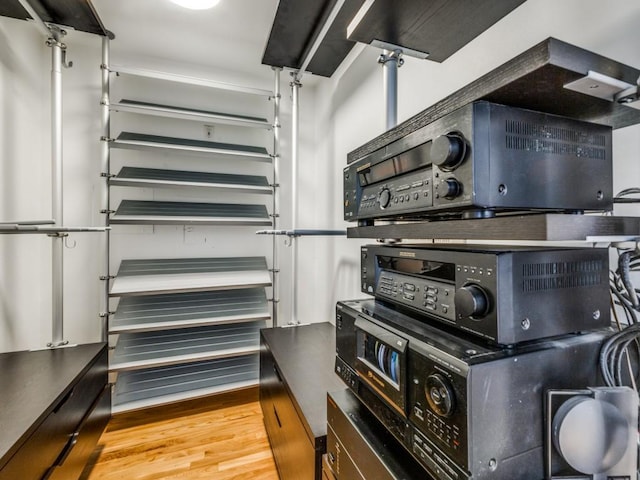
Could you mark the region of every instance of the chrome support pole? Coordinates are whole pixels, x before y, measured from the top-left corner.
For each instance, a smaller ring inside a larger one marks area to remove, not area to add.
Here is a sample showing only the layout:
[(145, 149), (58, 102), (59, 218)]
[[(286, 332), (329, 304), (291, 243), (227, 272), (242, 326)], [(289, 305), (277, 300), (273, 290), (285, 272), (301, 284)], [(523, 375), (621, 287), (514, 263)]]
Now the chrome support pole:
[(397, 125), (397, 97), (398, 85), (397, 81), (398, 69), (405, 62), (401, 57), (403, 51), (399, 50), (388, 51), (390, 50), (384, 50), (378, 59), (378, 63), (382, 64), (383, 68), (385, 99), (385, 107), (386, 129), (389, 130)]
[[(278, 227), (278, 222), (280, 209), (279, 194), (279, 182), (280, 178), (279, 169), (279, 159), (280, 117), (280, 105), (281, 101), (280, 84), (280, 74), (283, 68), (277, 67), (273, 67), (274, 75), (274, 94), (273, 139), (273, 202), (272, 207), (273, 221), (272, 226), (275, 231)], [(278, 326), (279, 300), (279, 283), (278, 279), (279, 269), (278, 247), (275, 235), (272, 240), (272, 323), (274, 327)]]
[[(292, 216), (291, 225), (293, 230), (297, 230), (298, 220), (298, 166), (299, 160), (298, 156), (299, 138), (299, 90), (302, 85), (299, 81), (297, 75), (292, 74), (293, 79), (291, 83), (292, 93), (292, 123), (291, 148), (292, 177), (291, 181), (292, 185)], [(296, 238), (291, 238), (292, 254), (292, 287), (291, 324), (299, 324), (297, 316), (297, 290), (298, 268), (298, 242)]]
[[(47, 44), (52, 49), (51, 86), (51, 133), (52, 217), (54, 221), (54, 226), (64, 226), (63, 209), (63, 156), (62, 133), (62, 78), (63, 52), (66, 47), (59, 39), (65, 32), (58, 31), (59, 35), (53, 35), (48, 39)], [(58, 347), (68, 343), (64, 338), (64, 311), (63, 307), (64, 287), (64, 235), (51, 235), (52, 241), (52, 340), (48, 347)]]
[(110, 166), (110, 150), (108, 140), (110, 136), (110, 85), (109, 81), (110, 69), (110, 39), (106, 36), (102, 38), (102, 53), (101, 76), (102, 89), (101, 104), (101, 135), (102, 139), (101, 152), (101, 171), (105, 178), (105, 182), (102, 191), (102, 204), (105, 212), (105, 218), (104, 223), (107, 228), (105, 235), (105, 253), (103, 270), (104, 286), (104, 291), (101, 309), (102, 313), (101, 338), (104, 343), (108, 340), (108, 332), (110, 305), (109, 306), (110, 268), (110, 240), (109, 219), (110, 200), (109, 177), (111, 171)]

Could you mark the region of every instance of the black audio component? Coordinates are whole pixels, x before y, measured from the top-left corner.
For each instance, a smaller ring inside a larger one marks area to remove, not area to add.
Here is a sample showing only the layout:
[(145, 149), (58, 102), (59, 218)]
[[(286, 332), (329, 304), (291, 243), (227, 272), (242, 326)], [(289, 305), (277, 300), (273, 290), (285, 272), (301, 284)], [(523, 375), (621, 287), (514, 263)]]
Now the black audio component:
[(573, 211), (612, 210), (612, 188), (611, 127), (480, 101), (463, 107), (349, 164), (343, 171), (344, 193), (344, 220), (370, 223), (376, 219), (411, 219), (466, 212), (465, 216), (490, 216), (497, 212), (538, 210), (551, 211)]
[(598, 248), (556, 248), (468, 246), (431, 245), (401, 246), (370, 245), (361, 247), (361, 290), (378, 298), (500, 344), (511, 344), (609, 326), (610, 320), (608, 266), (608, 250)]
[(328, 393), (327, 398), (327, 467), (336, 480), (408, 480), (419, 479), (430, 480), (431, 478), (424, 469), (373, 416), (349, 390)]
[(547, 420), (546, 433), (546, 456), (547, 462), (545, 479), (552, 480), (587, 478), (594, 480), (637, 480), (638, 448), (638, 407), (639, 403), (637, 390), (627, 387), (600, 387), (581, 390), (552, 390), (547, 392), (546, 401)]
[[(493, 480), (497, 479), (524, 480), (544, 478), (544, 413), (545, 391), (552, 389), (574, 389), (600, 385), (598, 353), (602, 343), (611, 333), (610, 328), (524, 344), (510, 349), (476, 343), (454, 335), (415, 319), (374, 300), (339, 302), (336, 307), (336, 371), (363, 403), (432, 475), (440, 479)], [(362, 338), (358, 332), (367, 323), (385, 332), (383, 338), (400, 337), (406, 341), (406, 392), (405, 413), (400, 413), (401, 405), (388, 406), (391, 399), (372, 386), (356, 368)]]

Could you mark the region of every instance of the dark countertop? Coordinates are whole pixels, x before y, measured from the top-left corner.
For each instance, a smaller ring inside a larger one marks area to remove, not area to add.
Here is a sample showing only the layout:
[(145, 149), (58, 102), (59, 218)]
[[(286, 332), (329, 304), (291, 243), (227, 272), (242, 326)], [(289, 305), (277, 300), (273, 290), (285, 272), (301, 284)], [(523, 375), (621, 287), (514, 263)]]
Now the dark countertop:
[(44, 418), (49, 415), (56, 405), (70, 390), (73, 383), (87, 371), (94, 360), (107, 344), (101, 343), (94, 343), (65, 348), (5, 353), (0, 355), (0, 470), (29, 437)]
[(344, 389), (345, 385), (334, 372), (335, 354), (335, 327), (331, 323), (325, 322), (293, 327), (282, 327), (262, 330), (261, 333), (268, 346), (290, 392), (295, 407), (311, 440), (327, 435), (326, 406), (326, 392)]

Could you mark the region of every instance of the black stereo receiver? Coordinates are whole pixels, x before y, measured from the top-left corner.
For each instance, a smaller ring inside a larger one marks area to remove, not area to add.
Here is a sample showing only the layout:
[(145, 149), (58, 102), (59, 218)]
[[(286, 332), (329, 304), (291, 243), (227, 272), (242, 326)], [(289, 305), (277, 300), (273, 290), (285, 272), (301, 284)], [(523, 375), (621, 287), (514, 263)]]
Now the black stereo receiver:
[[(336, 309), (336, 372), (385, 427), (434, 477), (445, 480), (493, 480), (497, 479), (526, 480), (544, 478), (544, 393), (551, 389), (573, 389), (600, 385), (598, 353), (603, 342), (611, 333), (610, 328), (530, 343), (511, 349), (498, 348), (472, 342), (418, 321), (373, 300), (338, 302)], [(404, 376), (393, 378), (391, 356), (394, 351)], [(369, 344), (385, 346), (374, 355), (368, 351)], [(397, 339), (404, 339), (404, 348), (397, 344)], [(401, 393), (389, 395), (392, 389)]]
[(401, 245), (394, 246), (370, 245), (361, 247), (361, 290), (383, 300), (500, 344), (510, 344), (609, 326), (610, 321), (608, 249), (598, 248), (561, 248), (507, 247), (426, 244), (421, 246)]
[(424, 218), (446, 214), (462, 214), (466, 217), (491, 216), (496, 212), (515, 211), (599, 211), (612, 209), (612, 131), (610, 127), (542, 113), (480, 101), (463, 107), (348, 165), (343, 172), (344, 198), (344, 220), (370, 224), (376, 219)]

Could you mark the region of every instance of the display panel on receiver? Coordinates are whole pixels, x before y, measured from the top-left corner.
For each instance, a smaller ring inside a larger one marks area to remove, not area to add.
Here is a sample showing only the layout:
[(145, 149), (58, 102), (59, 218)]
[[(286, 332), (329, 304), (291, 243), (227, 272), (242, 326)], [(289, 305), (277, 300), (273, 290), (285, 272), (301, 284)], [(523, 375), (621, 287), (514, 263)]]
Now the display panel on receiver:
[(506, 345), (608, 326), (610, 322), (608, 273), (609, 269), (608, 250), (603, 248), (560, 248), (425, 245), (367, 245), (361, 247), (361, 290), (382, 300), (419, 314), (423, 318), (437, 321), (497, 343)]
[(611, 127), (483, 101), (478, 101), (463, 107), (349, 164), (343, 171), (344, 219), (369, 224), (376, 219), (413, 219), (445, 215), (490, 216), (500, 212), (547, 211), (608, 211), (613, 207)]

